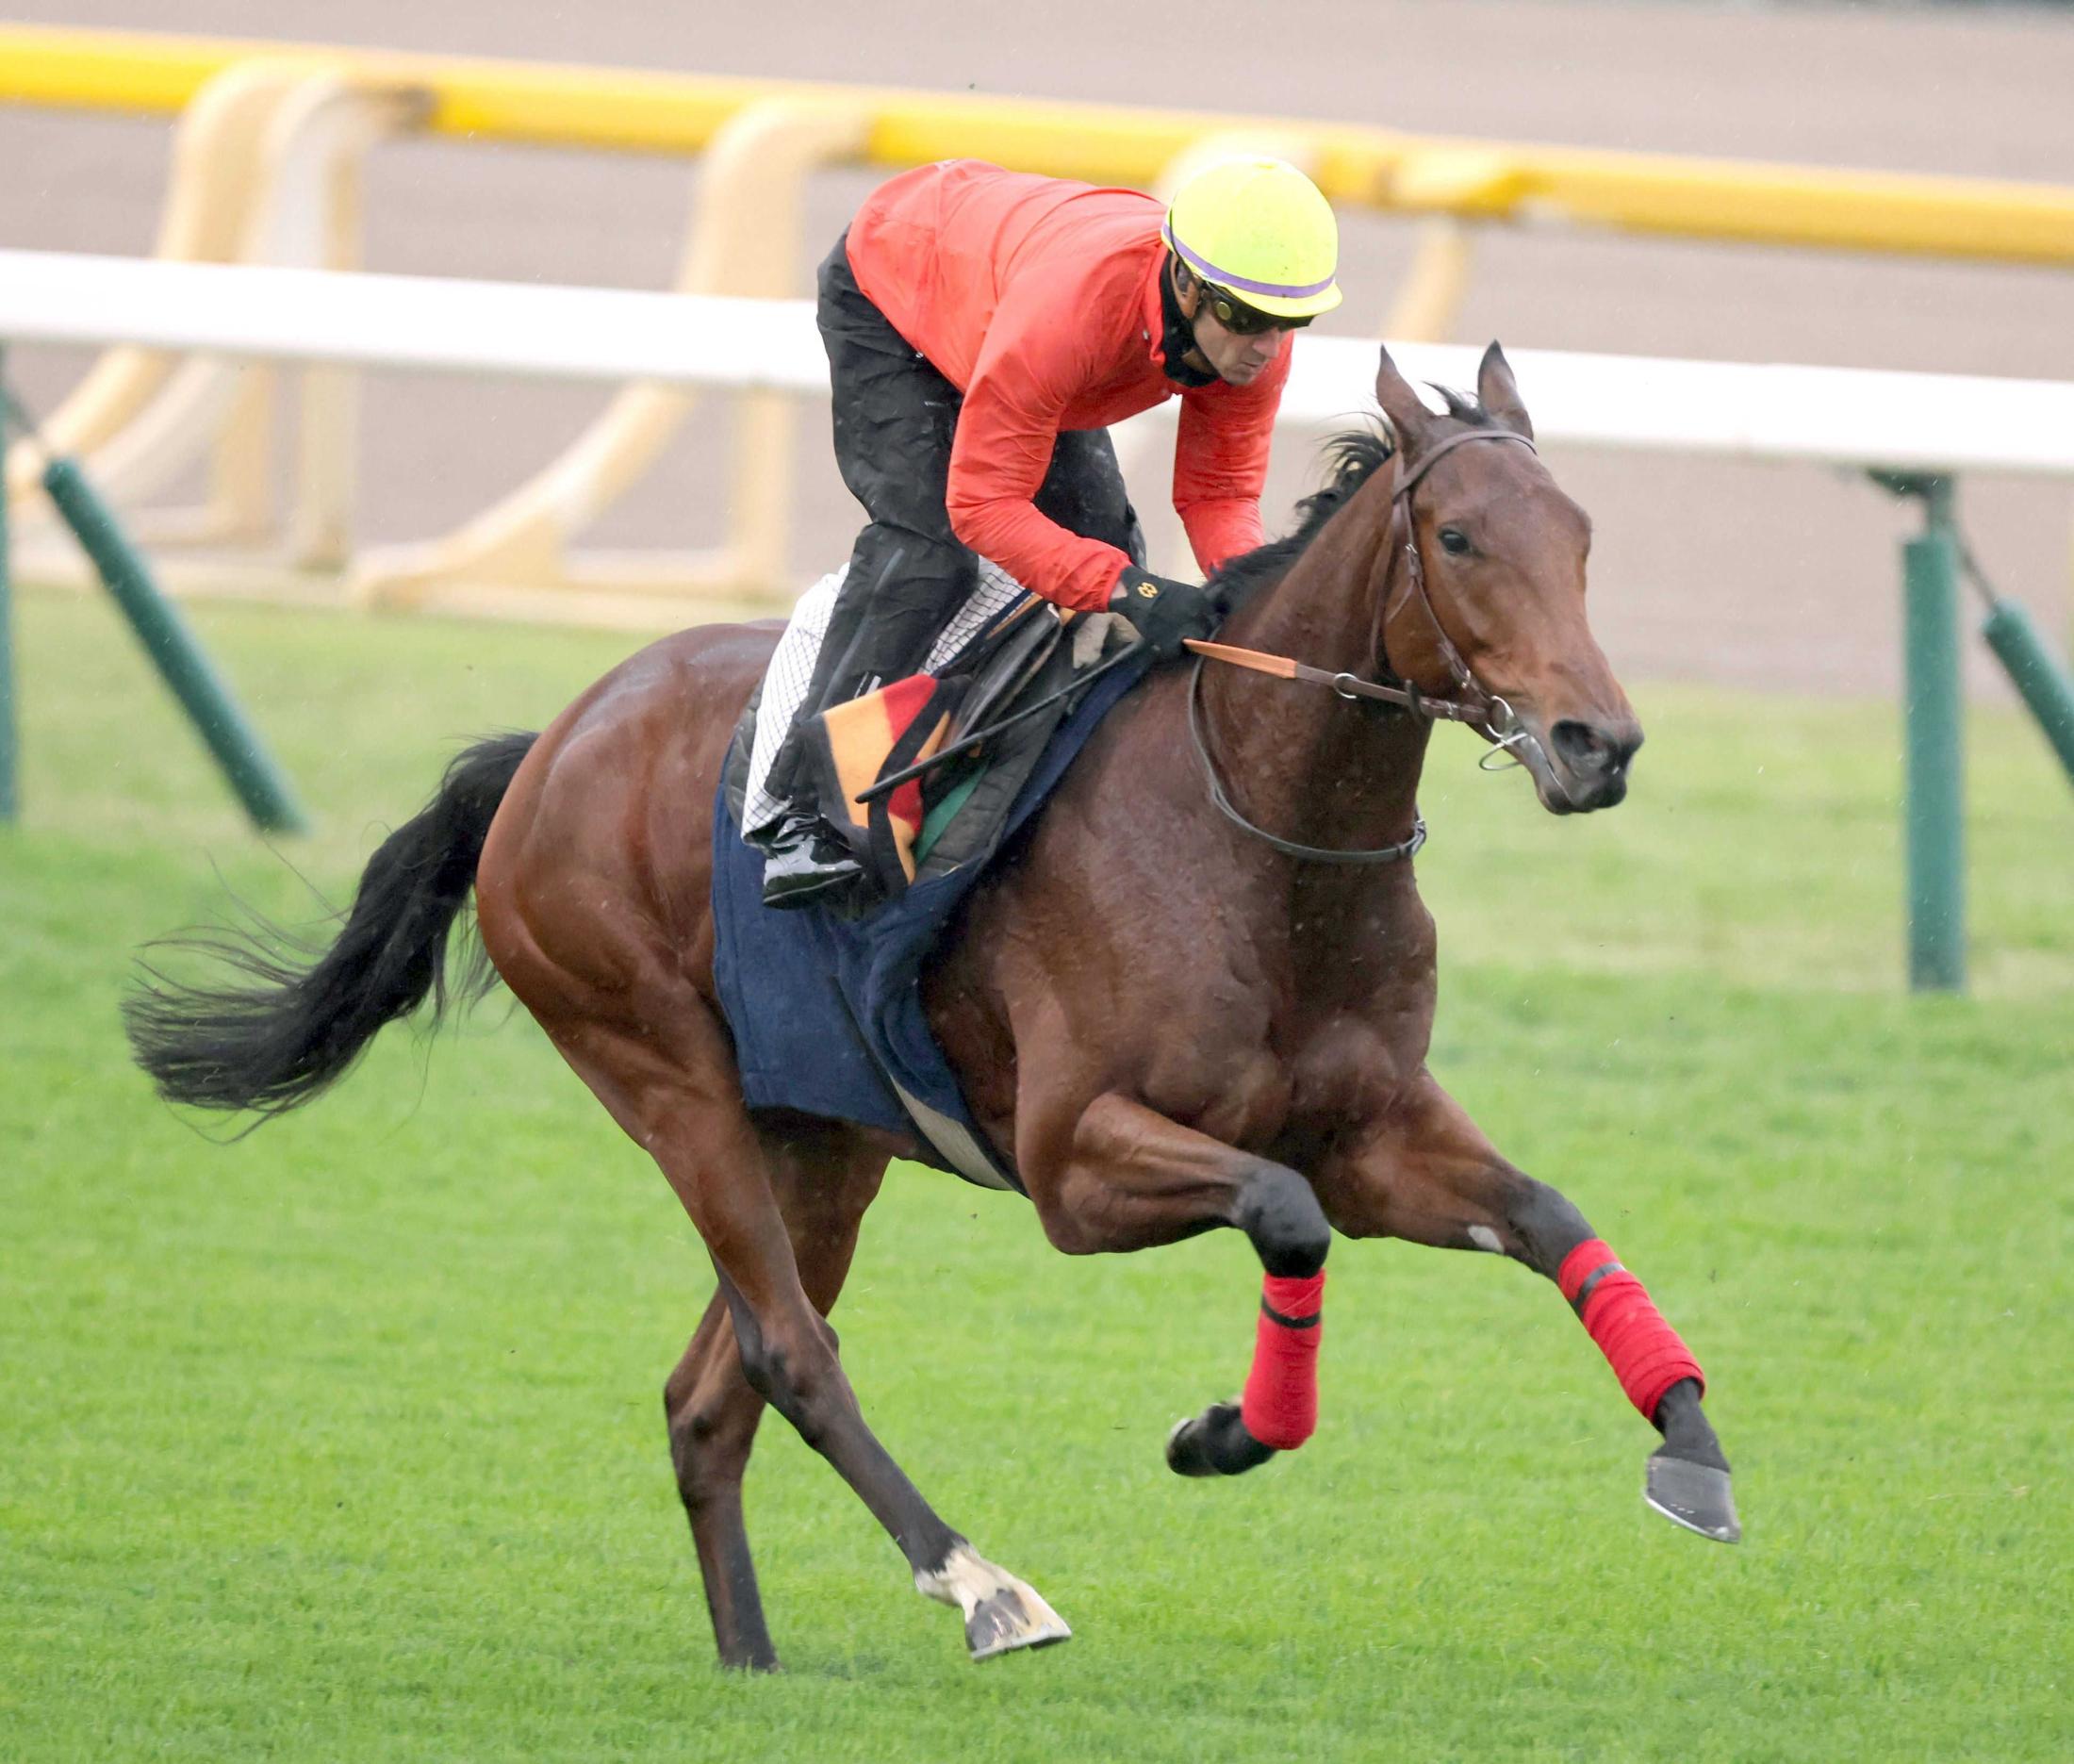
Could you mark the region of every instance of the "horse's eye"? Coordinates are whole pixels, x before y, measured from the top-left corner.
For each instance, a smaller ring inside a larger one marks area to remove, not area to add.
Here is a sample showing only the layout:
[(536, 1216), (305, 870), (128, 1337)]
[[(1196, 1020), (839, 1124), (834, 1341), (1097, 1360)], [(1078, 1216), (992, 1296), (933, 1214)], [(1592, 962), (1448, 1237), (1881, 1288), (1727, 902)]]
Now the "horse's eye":
[(1449, 553), (1458, 555), (1467, 552), (1471, 548), (1471, 543), (1467, 536), (1459, 529), (1453, 527), (1442, 527), (1438, 536), (1442, 548)]

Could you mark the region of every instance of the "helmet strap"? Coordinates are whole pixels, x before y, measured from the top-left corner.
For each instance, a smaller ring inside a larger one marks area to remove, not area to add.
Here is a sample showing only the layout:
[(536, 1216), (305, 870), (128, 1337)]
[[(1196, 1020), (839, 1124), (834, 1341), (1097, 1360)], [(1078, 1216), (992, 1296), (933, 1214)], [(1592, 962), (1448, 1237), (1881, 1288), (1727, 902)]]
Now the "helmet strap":
[(1202, 282), (1190, 272), (1189, 280), (1194, 298), (1191, 305), (1183, 306), (1177, 272), (1187, 268), (1170, 250), (1160, 278), (1161, 302), (1163, 320), (1162, 350), (1165, 376), (1185, 387), (1202, 387), (1214, 383), (1219, 377), (1206, 363), (1200, 370), (1186, 359), (1190, 353), (1199, 351), (1194, 333), (1194, 315), (1202, 309)]

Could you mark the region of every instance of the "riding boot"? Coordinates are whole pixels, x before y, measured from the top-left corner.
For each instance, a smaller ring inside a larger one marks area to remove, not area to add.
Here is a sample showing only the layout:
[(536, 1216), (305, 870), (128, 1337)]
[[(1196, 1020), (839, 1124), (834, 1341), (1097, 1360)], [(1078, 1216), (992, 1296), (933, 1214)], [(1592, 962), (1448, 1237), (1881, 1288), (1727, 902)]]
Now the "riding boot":
[(787, 816), (777, 828), (759, 838), (765, 851), (762, 897), (766, 907), (790, 908), (813, 902), (832, 906), (837, 897), (855, 893), (864, 877), (863, 867), (841, 838), (820, 817), (796, 813)]

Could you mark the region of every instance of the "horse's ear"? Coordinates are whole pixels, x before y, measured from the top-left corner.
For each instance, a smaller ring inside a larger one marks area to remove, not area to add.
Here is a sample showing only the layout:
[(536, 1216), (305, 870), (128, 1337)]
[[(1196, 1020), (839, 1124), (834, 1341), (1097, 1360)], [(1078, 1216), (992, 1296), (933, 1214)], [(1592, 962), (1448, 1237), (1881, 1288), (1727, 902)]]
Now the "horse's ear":
[(1374, 394), (1397, 438), (1398, 446), (1408, 454), (1419, 450), (1433, 418), (1415, 388), (1400, 372), (1386, 348), (1382, 348)]
[(1519, 394), (1513, 374), (1498, 341), (1493, 340), (1486, 351), (1479, 367), (1477, 385), (1478, 400), (1484, 410), (1507, 430), (1529, 440), (1533, 438), (1532, 423)]

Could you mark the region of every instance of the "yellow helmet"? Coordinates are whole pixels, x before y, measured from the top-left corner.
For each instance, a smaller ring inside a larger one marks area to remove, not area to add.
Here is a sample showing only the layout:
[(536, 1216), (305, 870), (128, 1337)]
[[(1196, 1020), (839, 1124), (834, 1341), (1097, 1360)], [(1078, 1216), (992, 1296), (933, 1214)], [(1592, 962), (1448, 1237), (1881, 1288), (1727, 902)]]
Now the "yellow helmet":
[(1247, 305), (1279, 319), (1309, 318), (1333, 309), (1342, 299), (1336, 282), (1338, 234), (1333, 209), (1307, 175), (1285, 160), (1248, 157), (1216, 163), (1189, 180), (1174, 198), (1161, 230), (1165, 242), (1197, 277), (1227, 291)]

